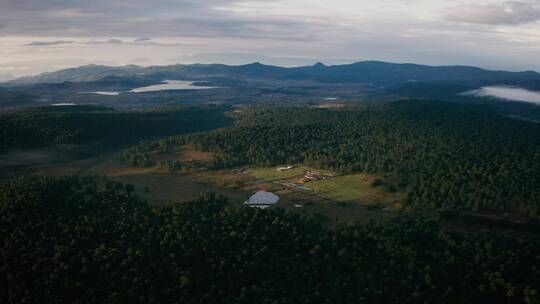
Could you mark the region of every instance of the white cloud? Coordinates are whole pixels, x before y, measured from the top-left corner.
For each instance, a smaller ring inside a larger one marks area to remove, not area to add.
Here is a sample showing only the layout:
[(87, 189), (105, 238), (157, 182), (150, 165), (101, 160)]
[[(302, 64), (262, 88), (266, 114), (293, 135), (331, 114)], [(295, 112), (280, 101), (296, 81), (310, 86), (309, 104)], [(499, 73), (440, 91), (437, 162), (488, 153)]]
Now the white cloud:
[(468, 4), (455, 7), (450, 9), (450, 10), (445, 16), (447, 20), (481, 24), (504, 25), (517, 25), (540, 21), (540, 4), (535, 4), (531, 2), (511, 1), (507, 1), (499, 4), (489, 4), (485, 5), (475, 4)]

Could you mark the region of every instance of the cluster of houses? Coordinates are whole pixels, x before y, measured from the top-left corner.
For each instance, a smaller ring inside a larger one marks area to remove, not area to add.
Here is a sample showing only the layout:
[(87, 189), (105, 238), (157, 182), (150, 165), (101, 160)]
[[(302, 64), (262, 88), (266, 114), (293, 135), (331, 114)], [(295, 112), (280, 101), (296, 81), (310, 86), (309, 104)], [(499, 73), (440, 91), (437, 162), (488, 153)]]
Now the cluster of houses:
[(299, 183), (303, 184), (310, 181), (316, 181), (320, 179), (324, 179), (327, 177), (323, 176), (322, 176), (311, 171), (307, 171), (303, 177), (299, 180)]
[[(243, 204), (247, 206), (264, 209), (276, 204), (280, 198), (273, 193), (265, 191), (259, 191), (254, 194), (247, 200)], [(316, 173), (312, 171), (308, 171), (298, 180), (298, 184), (293, 182), (281, 183), (282, 185), (293, 188), (305, 191), (312, 191), (312, 189), (302, 185), (311, 181), (315, 181), (327, 178), (333, 176), (330, 174), (322, 174)], [(281, 172), (289, 170), (294, 167), (291, 165), (283, 165), (276, 168), (276, 172)]]

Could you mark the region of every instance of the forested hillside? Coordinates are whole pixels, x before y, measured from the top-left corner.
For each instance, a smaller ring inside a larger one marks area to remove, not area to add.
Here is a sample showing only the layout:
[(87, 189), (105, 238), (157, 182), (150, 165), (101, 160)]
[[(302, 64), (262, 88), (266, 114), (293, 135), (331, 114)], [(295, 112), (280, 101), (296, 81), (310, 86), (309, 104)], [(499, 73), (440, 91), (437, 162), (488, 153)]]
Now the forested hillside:
[(33, 103), (37, 100), (36, 96), (29, 95), (28, 92), (16, 92), (0, 87), (0, 110), (11, 108), (21, 107), (26, 106)]
[(117, 111), (104, 107), (82, 106), (66, 106), (64, 107), (50, 107), (36, 108), (0, 113), (0, 151), (17, 148), (31, 148), (61, 144), (77, 144), (98, 143), (105, 149), (136, 142), (141, 139), (154, 136), (163, 136), (175, 134), (208, 130), (230, 124), (230, 119), (223, 115), (225, 108), (201, 107), (180, 107), (141, 111)]
[(392, 174), (399, 179), (400, 187), (407, 189), (409, 206), (415, 207), (460, 210), (522, 210), (527, 212), (531, 218), (539, 218), (540, 205), (540, 125), (500, 116), (489, 107), (435, 102), (424, 102), (404, 101), (384, 104), (374, 104), (339, 110), (292, 108), (253, 108), (244, 111), (239, 122), (233, 127), (200, 134), (179, 136), (148, 142), (126, 152), (126, 157), (143, 156), (152, 151), (173, 151), (184, 145), (189, 144), (200, 150), (214, 152), (214, 158), (211, 164), (214, 168), (232, 167), (250, 164), (263, 166), (287, 163), (305, 163), (323, 168), (329, 168), (343, 173), (360, 172)]
[(495, 234), (459, 235), (440, 230), (435, 219), (406, 217), (378, 224), (357, 225), (328, 230), (313, 220), (278, 209), (267, 211), (248, 208), (230, 209), (223, 198), (208, 196), (194, 202), (153, 209), (132, 195), (132, 188), (91, 177), (69, 177), (58, 179), (30, 177), (8, 181), (0, 186), (0, 236), (3, 244), (0, 250), (0, 297), (6, 303), (303, 303), (537, 303), (540, 272), (540, 239), (524, 234)]

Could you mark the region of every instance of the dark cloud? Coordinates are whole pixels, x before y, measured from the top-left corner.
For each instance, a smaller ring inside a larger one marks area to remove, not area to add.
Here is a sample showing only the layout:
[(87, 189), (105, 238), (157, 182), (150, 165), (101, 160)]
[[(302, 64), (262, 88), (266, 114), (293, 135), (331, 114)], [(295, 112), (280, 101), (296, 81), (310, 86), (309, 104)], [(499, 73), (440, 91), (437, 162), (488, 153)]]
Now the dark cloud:
[[(111, 1), (107, 0), (84, 1), (80, 0), (25, 0), (0, 0), (0, 20), (7, 26), (3, 30), (4, 34), (15, 35), (92, 37), (114, 36), (119, 37), (154, 37), (158, 36), (185, 37), (237, 37), (302, 40), (309, 39), (314, 35), (308, 32), (320, 30), (325, 27), (311, 24), (307, 21), (283, 16), (267, 17), (255, 16), (218, 8), (228, 7), (243, 1), (235, 0), (158, 0), (154, 1), (140, 0)], [(274, 0), (256, 0), (251, 2), (271, 2)]]
[(95, 45), (114, 45), (137, 46), (154, 46), (173, 47), (186, 46), (187, 44), (176, 42), (170, 43), (153, 41), (149, 38), (141, 38), (127, 41), (119, 39), (113, 38), (102, 40), (92, 39), (85, 42), (80, 42), (80, 44)]
[(511, 1), (507, 1), (501, 4), (483, 5), (472, 4), (470, 5), (464, 5), (456, 7), (449, 12), (445, 16), (447, 20), (479, 24), (502, 25), (516, 25), (540, 21), (540, 5), (531, 2)]
[(72, 44), (75, 42), (73, 41), (58, 40), (56, 41), (34, 41), (27, 44), (24, 45), (26, 46), (49, 46), (65, 44)]

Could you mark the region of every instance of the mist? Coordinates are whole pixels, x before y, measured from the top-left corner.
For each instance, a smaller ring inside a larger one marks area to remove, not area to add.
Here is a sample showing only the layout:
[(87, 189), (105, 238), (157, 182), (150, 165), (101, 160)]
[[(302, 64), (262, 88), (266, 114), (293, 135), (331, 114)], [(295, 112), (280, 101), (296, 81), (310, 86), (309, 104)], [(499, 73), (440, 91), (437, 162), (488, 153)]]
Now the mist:
[(487, 86), (479, 89), (468, 92), (465, 94), (472, 95), (482, 97), (492, 97), (509, 101), (525, 102), (532, 103), (540, 105), (540, 92), (532, 91), (517, 87), (501, 86)]

